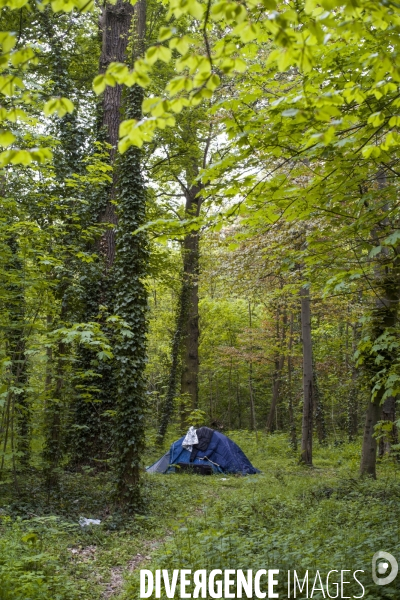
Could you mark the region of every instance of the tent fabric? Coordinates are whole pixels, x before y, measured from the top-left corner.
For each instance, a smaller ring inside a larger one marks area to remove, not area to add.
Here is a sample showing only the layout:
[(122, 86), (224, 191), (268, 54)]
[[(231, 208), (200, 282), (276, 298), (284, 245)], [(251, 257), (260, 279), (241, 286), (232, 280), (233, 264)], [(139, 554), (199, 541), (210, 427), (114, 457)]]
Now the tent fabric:
[(155, 463), (146, 469), (147, 472), (152, 473), (165, 473), (168, 469), (170, 462), (170, 451), (169, 451), (164, 455)]
[[(255, 474), (259, 472), (251, 463), (238, 445), (226, 436), (218, 431), (214, 431), (207, 450), (198, 452), (194, 461), (190, 462), (190, 457), (191, 453), (182, 446), (185, 436), (176, 441), (172, 444), (169, 452), (168, 465), (165, 461), (162, 465), (165, 470), (161, 470), (161, 461), (165, 459), (166, 455), (156, 463), (147, 469), (148, 472), (165, 472), (172, 473), (178, 470), (177, 464), (180, 463), (195, 465), (205, 464), (210, 465), (215, 473), (239, 473), (244, 475)], [(160, 466), (155, 469), (156, 465)]]
[(197, 430), (198, 443), (193, 445), (190, 459), (190, 463), (194, 461), (199, 451), (203, 451), (207, 450), (213, 434), (213, 429), (206, 427), (202, 427)]

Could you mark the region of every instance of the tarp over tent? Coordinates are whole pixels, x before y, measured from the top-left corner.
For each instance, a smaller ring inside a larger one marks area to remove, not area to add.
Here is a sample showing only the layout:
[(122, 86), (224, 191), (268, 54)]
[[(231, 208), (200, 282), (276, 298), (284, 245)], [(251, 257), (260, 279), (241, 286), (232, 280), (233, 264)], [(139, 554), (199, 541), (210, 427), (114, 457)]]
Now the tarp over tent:
[(177, 471), (183, 466), (209, 465), (214, 473), (239, 473), (244, 475), (255, 474), (259, 472), (251, 463), (239, 446), (225, 435), (217, 431), (214, 431), (206, 451), (198, 451), (195, 459), (191, 463), (190, 458), (192, 453), (182, 446), (185, 436), (174, 442), (171, 446), (169, 451), (155, 463), (146, 469), (148, 473), (172, 473)]

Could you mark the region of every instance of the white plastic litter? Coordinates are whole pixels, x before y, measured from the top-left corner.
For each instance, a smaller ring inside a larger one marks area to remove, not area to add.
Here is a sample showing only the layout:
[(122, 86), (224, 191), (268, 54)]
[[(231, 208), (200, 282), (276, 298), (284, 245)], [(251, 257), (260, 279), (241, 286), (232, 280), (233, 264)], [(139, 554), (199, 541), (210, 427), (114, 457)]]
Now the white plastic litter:
[(91, 525), (99, 525), (101, 522), (101, 520), (97, 519), (90, 519), (82, 517), (79, 518), (79, 523), (81, 527), (85, 527)]
[(182, 447), (186, 449), (190, 452), (192, 452), (192, 449), (193, 445), (198, 443), (198, 439), (197, 435), (196, 430), (193, 426), (191, 426), (188, 431), (182, 443)]
[(221, 478), (221, 481), (225, 481), (228, 479), (226, 478)]

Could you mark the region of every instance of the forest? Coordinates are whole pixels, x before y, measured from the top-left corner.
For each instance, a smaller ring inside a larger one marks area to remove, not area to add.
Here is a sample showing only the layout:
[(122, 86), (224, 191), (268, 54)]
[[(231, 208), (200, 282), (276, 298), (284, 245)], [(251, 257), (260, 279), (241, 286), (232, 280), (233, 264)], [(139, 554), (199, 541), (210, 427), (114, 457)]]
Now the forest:
[[(298, 598), (354, 597), (378, 600), (399, 599), (399, 579), (384, 585), (371, 578), (372, 555), (383, 550), (400, 559), (400, 452), (398, 402), (400, 395), (400, 3), (390, 0), (1, 0), (0, 55), (0, 504), (0, 600), (131, 600), (138, 597), (140, 569), (276, 569), (310, 573), (309, 590), (298, 591)], [(206, 478), (186, 471), (162, 475), (145, 471), (191, 428), (209, 427), (239, 445), (259, 473), (246, 476), (221, 470)], [(342, 570), (359, 571), (359, 583), (339, 581)], [(279, 597), (291, 597), (285, 577), (279, 579)], [(325, 580), (329, 571), (339, 573), (335, 588)]]

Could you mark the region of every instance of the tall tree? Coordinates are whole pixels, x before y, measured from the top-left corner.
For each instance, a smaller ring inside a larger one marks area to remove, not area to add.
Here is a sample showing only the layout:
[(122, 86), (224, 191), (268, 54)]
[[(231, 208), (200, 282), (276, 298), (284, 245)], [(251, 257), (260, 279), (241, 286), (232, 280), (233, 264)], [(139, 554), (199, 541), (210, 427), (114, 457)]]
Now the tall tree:
[[(116, 234), (115, 283), (115, 311), (117, 316), (123, 320), (126, 325), (121, 341), (115, 345), (114, 351), (117, 369), (117, 406), (115, 440), (116, 491), (118, 502), (129, 510), (137, 509), (140, 502), (139, 486), (140, 478), (140, 462), (144, 447), (144, 424), (145, 394), (144, 375), (146, 360), (146, 326), (147, 294), (144, 279), (146, 275), (147, 259), (147, 246), (145, 233), (141, 232), (133, 235), (136, 230), (144, 224), (146, 209), (146, 191), (142, 171), (142, 152), (137, 148), (129, 148), (120, 159), (118, 166), (118, 226)], [(131, 62), (143, 54), (146, 29), (146, 0), (139, 0), (135, 6)], [(131, 119), (140, 119), (144, 91), (136, 85), (127, 91), (124, 100), (125, 115)]]
[(301, 299), (301, 317), (302, 335), (303, 357), (303, 408), (302, 429), (301, 452), (300, 461), (308, 466), (312, 466), (313, 411), (313, 368), (312, 349), (311, 326), (310, 296), (308, 287), (303, 286), (300, 291)]
[[(105, 316), (113, 314), (115, 310), (115, 276), (113, 267), (116, 251), (116, 233), (118, 222), (117, 200), (118, 196), (118, 178), (120, 171), (117, 167), (119, 128), (123, 113), (123, 85), (106, 85), (101, 101), (97, 103), (97, 140), (107, 143), (111, 180), (107, 187), (91, 197), (90, 206), (95, 221), (99, 221), (104, 229), (100, 238), (91, 243), (91, 251), (99, 254), (99, 260), (90, 265), (81, 283), (83, 289), (84, 319), (88, 321), (95, 319), (101, 314), (105, 326)], [(93, 377), (86, 380), (86, 388), (94, 390), (89, 394), (79, 393), (75, 404), (74, 427), (70, 442), (72, 464), (78, 466), (84, 463), (99, 465), (108, 460), (111, 449), (112, 425), (108, 411), (115, 411), (115, 398), (117, 393), (116, 366), (113, 361), (101, 362), (93, 369), (95, 354), (87, 348), (80, 348), (80, 368), (86, 372), (93, 370)], [(127, 49), (130, 37), (134, 7), (128, 0), (118, 0), (114, 3), (106, 2), (102, 5), (99, 23), (101, 38), (101, 46), (99, 62), (99, 73), (103, 74), (111, 63), (121, 63), (128, 59)], [(114, 334), (109, 327), (110, 340)]]
[(161, 150), (167, 155), (163, 161), (157, 160), (153, 172), (155, 176), (160, 178), (160, 182), (167, 183), (167, 190), (176, 190), (171, 195), (182, 197), (184, 201), (182, 220), (190, 226), (183, 228), (181, 289), (179, 294), (175, 328), (172, 344), (172, 357), (170, 375), (158, 435), (159, 443), (163, 439), (172, 415), (179, 379), (182, 402), (180, 408), (180, 418), (182, 431), (187, 427), (187, 418), (191, 411), (198, 407), (199, 347), (199, 301), (200, 243), (201, 233), (198, 223), (204, 197), (202, 193), (204, 186), (199, 177), (201, 169), (205, 168), (209, 160), (212, 128), (204, 119), (204, 107), (198, 107), (180, 118), (178, 131), (172, 136), (170, 134), (161, 139)]
[[(183, 277), (182, 288), (185, 292), (186, 313), (182, 329), (183, 343), (181, 386), (181, 396), (190, 398), (190, 406), (192, 410), (198, 408), (198, 384), (199, 362), (199, 246), (200, 236), (199, 231), (192, 231), (185, 236), (183, 244)], [(185, 218), (199, 218), (202, 199), (200, 195), (202, 185), (192, 180), (197, 177), (199, 172), (198, 165), (194, 163), (194, 167), (188, 171), (188, 183), (185, 187)], [(186, 419), (188, 411), (184, 405), (181, 410), (181, 423), (183, 430), (186, 425)]]

